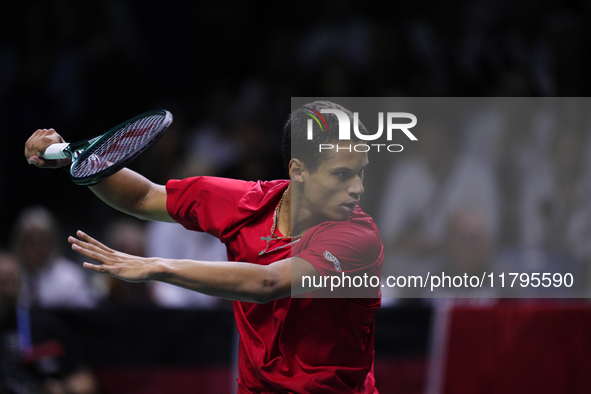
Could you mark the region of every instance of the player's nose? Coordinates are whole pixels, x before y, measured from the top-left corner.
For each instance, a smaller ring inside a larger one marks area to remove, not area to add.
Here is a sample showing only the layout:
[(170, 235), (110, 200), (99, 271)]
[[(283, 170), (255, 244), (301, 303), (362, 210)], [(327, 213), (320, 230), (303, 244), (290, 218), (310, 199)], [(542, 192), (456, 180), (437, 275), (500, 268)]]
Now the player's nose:
[(357, 200), (363, 194), (365, 190), (364, 191), (363, 181), (361, 177), (357, 176), (353, 178), (348, 190), (349, 195), (354, 196)]

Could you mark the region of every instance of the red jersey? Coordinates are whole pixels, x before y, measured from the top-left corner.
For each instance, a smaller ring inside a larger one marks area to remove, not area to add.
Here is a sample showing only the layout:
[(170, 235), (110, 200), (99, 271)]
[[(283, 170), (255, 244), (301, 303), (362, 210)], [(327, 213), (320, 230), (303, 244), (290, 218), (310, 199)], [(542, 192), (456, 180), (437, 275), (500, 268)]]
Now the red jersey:
[[(373, 371), (375, 314), (380, 305), (380, 299), (322, 298), (292, 298), (288, 297), (263, 304), (234, 301), (234, 313), (240, 338), (238, 393), (377, 393)], [(383, 248), (377, 228), (372, 219), (358, 208), (347, 220), (340, 222), (325, 222), (308, 230), (299, 242), (290, 247), (291, 239), (271, 241), (266, 254), (258, 255), (268, 244), (263, 238), (270, 234), (274, 212), (290, 181), (249, 182), (215, 177), (196, 177), (183, 180), (172, 180), (167, 183), (167, 209), (171, 217), (189, 230), (205, 231), (219, 238), (226, 246), (229, 260), (265, 265), (293, 256), (299, 256), (310, 262), (322, 274), (337, 273), (334, 262), (323, 256), (326, 250), (339, 259), (339, 266), (343, 272), (355, 272), (362, 260), (379, 275), (383, 258)]]

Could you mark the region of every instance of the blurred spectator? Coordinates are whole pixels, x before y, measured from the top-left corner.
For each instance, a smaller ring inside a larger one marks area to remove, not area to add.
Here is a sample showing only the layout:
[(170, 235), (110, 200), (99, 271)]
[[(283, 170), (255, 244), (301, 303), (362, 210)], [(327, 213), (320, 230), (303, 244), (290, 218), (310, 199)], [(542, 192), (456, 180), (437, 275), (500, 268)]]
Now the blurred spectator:
[[(146, 235), (143, 222), (134, 219), (130, 217), (126, 217), (115, 220), (108, 224), (105, 230), (105, 244), (114, 249), (129, 254), (142, 257), (146, 257)], [(107, 288), (107, 296), (103, 301), (102, 305), (121, 306), (144, 306), (152, 304), (152, 300), (147, 283), (133, 283), (114, 279), (110, 276), (106, 275), (100, 275), (99, 277), (105, 280)]]
[[(544, 152), (550, 142), (549, 140), (556, 123), (556, 109), (551, 101), (545, 99), (510, 97), (480, 100), (474, 109), (466, 113), (463, 120), (461, 148), (470, 156), (477, 157), (493, 170), (499, 185), (501, 204), (500, 229), (498, 241), (501, 246), (512, 246), (521, 242), (520, 228), (522, 219), (520, 215), (520, 198), (524, 182), (536, 174), (546, 161)], [(498, 87), (500, 93), (520, 96), (527, 93), (521, 73), (516, 71), (508, 74)]]
[(99, 394), (99, 387), (93, 372), (84, 365), (73, 337), (66, 328), (60, 325), (47, 314), (40, 310), (33, 312), (27, 307), (18, 303), (21, 280), (21, 268), (15, 257), (0, 250), (0, 392), (8, 394)]
[(485, 217), (480, 211), (468, 208), (464, 208), (455, 212), (450, 218), (445, 238), (445, 261), (442, 268), (447, 272), (453, 275), (458, 275), (466, 273), (469, 275), (474, 275), (489, 270), (492, 266), (491, 262), (493, 256), (494, 246)]
[(209, 94), (204, 117), (195, 127), (191, 128), (186, 138), (185, 144), (187, 148), (185, 154), (185, 162), (178, 176), (183, 177), (202, 175), (206, 174), (217, 175), (235, 165), (244, 154), (243, 149), (232, 135), (230, 121), (233, 105), (231, 94), (225, 86), (220, 86)]
[(425, 262), (433, 253), (440, 252), (445, 243), (446, 226), (452, 214), (461, 208), (468, 207), (479, 210), (484, 217), (487, 232), (494, 240), (497, 234), (499, 210), (497, 185), (491, 169), (482, 161), (455, 151), (453, 147), (453, 135), (444, 131), (444, 125), (429, 122), (421, 127), (417, 153), (396, 163), (388, 177), (384, 187), (380, 211), (376, 217), (387, 253), (383, 273), (389, 275), (392, 270), (396, 270), (397, 275), (416, 272), (421, 269), (421, 262)]
[(581, 261), (589, 258), (588, 235), (591, 228), (588, 214), (589, 205), (583, 197), (589, 191), (589, 174), (584, 155), (587, 138), (585, 134), (589, 124), (586, 99), (502, 98), (493, 100), (485, 100), (480, 108), (468, 117), (464, 136), (465, 149), (486, 161), (495, 169), (501, 192), (502, 220), (498, 243), (501, 248), (499, 260), (505, 270), (524, 272), (580, 272), (575, 263), (575, 257)]
[(44, 207), (37, 206), (27, 208), (21, 212), (14, 225), (12, 233), (13, 241), (13, 249), (23, 267), (23, 296), (26, 303), (31, 306), (52, 307), (76, 307), (89, 308), (97, 305), (100, 294), (92, 285), (89, 279), (89, 274), (81, 266), (70, 260), (60, 251), (60, 242), (61, 236), (58, 224), (52, 213)]
[[(209, 234), (186, 230), (180, 224), (161, 222), (150, 222), (147, 226), (147, 254), (151, 256), (166, 258), (214, 261), (227, 261), (226, 247), (216, 238)], [(155, 303), (160, 306), (174, 308), (212, 308), (220, 305), (220, 299), (161, 282), (150, 282), (150, 286)]]
[(583, 168), (582, 147), (584, 146), (572, 132), (561, 132), (556, 134), (550, 158), (531, 176), (523, 180), (523, 195), (521, 201), (522, 233), (522, 240), (524, 245), (530, 247), (543, 247), (564, 250), (575, 245), (569, 245), (568, 235), (569, 222), (577, 215), (580, 204), (586, 202), (582, 181)]
[[(427, 271), (432, 275), (443, 275), (453, 277), (466, 275), (470, 277), (475, 276), (481, 278), (484, 272), (489, 273), (497, 267), (497, 249), (490, 232), (486, 217), (479, 209), (475, 209), (469, 206), (462, 206), (452, 213), (446, 224), (441, 250), (424, 261), (421, 266), (415, 267), (412, 274), (426, 276)], [(442, 298), (455, 298), (462, 297), (474, 299), (471, 303), (487, 304), (493, 302), (499, 295), (494, 289), (478, 288), (453, 288), (448, 287), (436, 287), (434, 291), (409, 287), (397, 295), (407, 297), (422, 297), (431, 299), (430, 303), (440, 305)], [(481, 297), (481, 301), (475, 300)]]
[(16, 258), (0, 250), (0, 393), (20, 394), (21, 393), (34, 393), (35, 388), (30, 377), (21, 364), (20, 355), (19, 342), (16, 323), (17, 319), (17, 301), (20, 289), (20, 270)]
[[(495, 268), (496, 250), (494, 242), (491, 236), (486, 218), (480, 210), (469, 207), (461, 207), (450, 216), (446, 229), (444, 247), (441, 254), (430, 264), (433, 272), (443, 272), (451, 277), (468, 275), (468, 277), (476, 276), (480, 279), (484, 273), (489, 273)], [(468, 288), (438, 289), (434, 292), (428, 294), (431, 298), (435, 297), (440, 298), (454, 297), (481, 298), (481, 302), (473, 300), (477, 303), (486, 303), (495, 302), (490, 298), (498, 296), (496, 289), (487, 289), (484, 285), (482, 289)]]
[(526, 252), (521, 263), (523, 270), (537, 272), (544, 270), (551, 272), (569, 272), (576, 277), (581, 277), (583, 267), (591, 261), (591, 249), (589, 245), (591, 229), (591, 207), (587, 198), (591, 185), (589, 181), (589, 170), (585, 168), (584, 145), (581, 140), (583, 136), (567, 129), (556, 133), (549, 159), (543, 160), (537, 171), (523, 180), (522, 194), (520, 199), (521, 245)]

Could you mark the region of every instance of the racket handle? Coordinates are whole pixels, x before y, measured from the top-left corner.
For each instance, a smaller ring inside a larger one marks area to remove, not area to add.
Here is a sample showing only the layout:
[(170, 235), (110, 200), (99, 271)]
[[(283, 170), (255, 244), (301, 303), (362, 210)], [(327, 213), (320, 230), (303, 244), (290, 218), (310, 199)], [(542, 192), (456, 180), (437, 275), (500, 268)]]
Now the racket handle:
[(56, 143), (48, 146), (43, 154), (43, 158), (48, 160), (61, 159), (69, 158), (70, 156), (69, 152), (65, 150), (70, 144), (68, 143)]

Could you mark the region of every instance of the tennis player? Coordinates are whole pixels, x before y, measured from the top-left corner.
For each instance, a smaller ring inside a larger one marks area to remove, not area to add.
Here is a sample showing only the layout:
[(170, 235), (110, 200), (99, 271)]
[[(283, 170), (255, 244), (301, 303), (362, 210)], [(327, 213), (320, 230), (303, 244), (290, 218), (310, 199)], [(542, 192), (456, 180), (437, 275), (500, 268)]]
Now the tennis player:
[[(154, 280), (166, 282), (206, 294), (234, 300), (234, 313), (240, 337), (238, 393), (377, 393), (373, 371), (375, 314), (380, 305), (379, 290), (370, 298), (319, 298), (302, 286), (302, 277), (307, 276), (317, 279), (336, 274), (367, 272), (380, 276), (384, 248), (372, 218), (357, 206), (363, 191), (364, 170), (368, 164), (368, 154), (350, 149), (354, 141), (339, 141), (337, 116), (324, 114), (328, 130), (314, 129), (314, 140), (307, 140), (306, 118), (324, 108), (340, 109), (354, 119), (348, 110), (332, 102), (318, 101), (309, 104), (293, 112), (284, 128), (284, 154), (289, 173), (289, 180), (251, 182), (213, 177), (198, 177), (170, 181), (165, 185), (157, 185), (129, 169), (124, 169), (90, 188), (102, 200), (116, 209), (143, 219), (178, 222), (188, 229), (207, 232), (219, 238), (227, 247), (229, 262), (216, 262), (137, 257), (113, 250), (81, 231), (69, 239), (72, 249), (95, 262), (83, 264), (87, 269), (132, 282)], [(35, 131), (26, 144), (25, 155), (29, 163), (42, 167), (65, 166), (69, 162), (42, 160), (42, 153), (50, 144), (64, 141), (52, 128)], [(330, 143), (343, 149), (318, 152), (318, 143)], [(290, 297), (305, 292), (307, 297)]]

